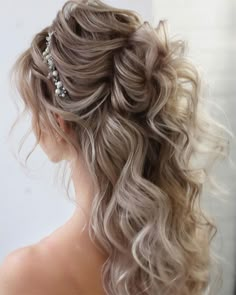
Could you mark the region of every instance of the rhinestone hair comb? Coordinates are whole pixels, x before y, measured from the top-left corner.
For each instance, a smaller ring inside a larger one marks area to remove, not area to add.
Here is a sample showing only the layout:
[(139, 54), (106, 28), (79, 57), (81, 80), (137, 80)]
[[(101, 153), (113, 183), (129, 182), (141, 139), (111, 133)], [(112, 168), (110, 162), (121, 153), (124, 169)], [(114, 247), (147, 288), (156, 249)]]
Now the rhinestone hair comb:
[(52, 36), (54, 32), (49, 32), (47, 37), (46, 38), (46, 48), (43, 54), (44, 63), (47, 63), (49, 71), (47, 78), (49, 79), (52, 78), (55, 85), (55, 94), (60, 97), (65, 98), (69, 98), (69, 96), (61, 81), (60, 82), (59, 74), (55, 66), (54, 61), (50, 53), (51, 37)]

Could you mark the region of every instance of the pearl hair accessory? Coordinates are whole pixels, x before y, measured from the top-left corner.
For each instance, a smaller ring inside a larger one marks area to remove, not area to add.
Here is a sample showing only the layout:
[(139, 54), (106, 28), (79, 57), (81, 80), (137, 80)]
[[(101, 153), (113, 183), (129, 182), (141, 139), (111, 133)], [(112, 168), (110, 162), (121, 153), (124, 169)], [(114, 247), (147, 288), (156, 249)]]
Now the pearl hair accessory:
[(59, 74), (56, 68), (52, 57), (49, 51), (51, 42), (51, 36), (52, 36), (54, 32), (49, 32), (47, 37), (46, 38), (46, 45), (47, 45), (45, 50), (43, 53), (44, 64), (45, 63), (47, 63), (49, 69), (49, 73), (47, 77), (49, 80), (52, 76), (53, 78), (53, 80), (56, 87), (55, 92), (56, 95), (60, 97), (67, 98), (69, 97), (67, 92), (59, 78)]

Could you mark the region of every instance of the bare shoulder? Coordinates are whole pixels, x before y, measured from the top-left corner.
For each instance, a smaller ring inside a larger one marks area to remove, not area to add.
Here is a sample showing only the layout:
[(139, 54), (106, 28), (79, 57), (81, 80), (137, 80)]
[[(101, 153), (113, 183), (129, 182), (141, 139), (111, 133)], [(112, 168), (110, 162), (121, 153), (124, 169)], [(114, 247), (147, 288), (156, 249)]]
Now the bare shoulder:
[(39, 286), (43, 279), (42, 274), (45, 274), (45, 270), (42, 272), (43, 266), (42, 262), (43, 260), (43, 254), (38, 246), (31, 245), (33, 246), (23, 247), (18, 249), (12, 252), (6, 256), (3, 262), (0, 266), (0, 294), (8, 295), (12, 295), (19, 294), (17, 295), (26, 294), (36, 294)]

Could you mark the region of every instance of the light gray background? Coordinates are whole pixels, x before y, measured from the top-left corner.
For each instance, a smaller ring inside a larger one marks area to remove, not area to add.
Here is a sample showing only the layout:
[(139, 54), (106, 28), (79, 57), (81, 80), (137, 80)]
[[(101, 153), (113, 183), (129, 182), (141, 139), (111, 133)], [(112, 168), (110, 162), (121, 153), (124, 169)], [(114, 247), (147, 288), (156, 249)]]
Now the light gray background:
[[(0, 81), (1, 93), (0, 100), (1, 104), (0, 113), (0, 231), (0, 261), (10, 252), (15, 249), (36, 242), (65, 222), (71, 214), (74, 207), (66, 198), (62, 189), (55, 186), (54, 180), (56, 165), (48, 162), (46, 157), (39, 148), (34, 153), (30, 162), (31, 171), (24, 170), (12, 155), (12, 149), (16, 150), (17, 142), (28, 128), (29, 121), (25, 120), (19, 126), (14, 140), (7, 141), (7, 135), (10, 127), (16, 115), (16, 111), (12, 101), (8, 77), (9, 70), (17, 55), (23, 50), (27, 48), (34, 34), (50, 23), (65, 1), (58, 0), (50, 1), (43, 0), (39, 1), (0, 1), (0, 29), (1, 35), (0, 58)], [(134, 9), (141, 13), (145, 19), (149, 20), (156, 25), (160, 19), (168, 19), (171, 34), (177, 34), (188, 41), (190, 54), (202, 68), (209, 85), (209, 96), (221, 104), (224, 110), (232, 129), (236, 130), (235, 112), (236, 108), (235, 98), (236, 90), (235, 86), (236, 64), (236, 20), (236, 5), (234, 0), (210, 0), (206, 1), (182, 0), (173, 1), (169, 0), (150, 1), (144, 0), (111, 0), (106, 2), (117, 6)], [(236, 179), (235, 172), (227, 166), (221, 166), (218, 171), (220, 178), (231, 192), (226, 203), (211, 200), (206, 197), (206, 207), (216, 218), (219, 228), (216, 244), (216, 248), (223, 259), (224, 281), (221, 294), (233, 294), (235, 255), (235, 185)], [(233, 144), (231, 156), (234, 161), (236, 157), (235, 146)], [(32, 135), (27, 142), (26, 147), (30, 147), (33, 141)]]

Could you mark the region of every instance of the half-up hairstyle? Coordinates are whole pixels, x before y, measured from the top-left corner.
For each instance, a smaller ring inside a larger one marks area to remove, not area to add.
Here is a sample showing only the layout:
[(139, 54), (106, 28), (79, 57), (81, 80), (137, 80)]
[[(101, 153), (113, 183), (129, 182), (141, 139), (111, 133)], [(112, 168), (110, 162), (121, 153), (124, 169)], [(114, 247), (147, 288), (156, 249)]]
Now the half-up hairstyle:
[[(103, 286), (108, 295), (191, 295), (199, 295), (209, 290), (213, 257), (210, 246), (217, 229), (214, 220), (203, 210), (200, 202), (204, 185), (211, 180), (210, 171), (216, 161), (227, 157), (229, 149), (229, 130), (213, 118), (205, 106), (200, 72), (186, 55), (186, 42), (169, 38), (166, 21), (160, 21), (156, 29), (135, 11), (112, 7), (99, 0), (95, 0), (89, 4), (84, 1), (68, 1), (57, 14), (51, 25), (35, 35), (29, 48), (20, 55), (12, 70), (14, 81), (25, 105), (25, 110), (30, 110), (34, 117), (38, 132), (37, 143), (39, 143), (42, 125), (53, 132), (59, 132), (77, 152), (82, 154), (91, 173), (98, 192), (94, 197), (89, 225), (90, 237), (103, 252), (108, 254), (108, 258), (102, 269)], [(54, 84), (47, 78), (48, 69), (42, 58), (42, 54), (45, 49), (45, 39), (49, 31), (54, 31), (51, 41), (51, 53), (63, 84), (70, 96), (69, 100), (56, 96)], [(54, 114), (59, 113), (76, 133), (76, 140), (72, 141), (58, 126)], [(199, 161), (204, 155), (204, 161)]]

